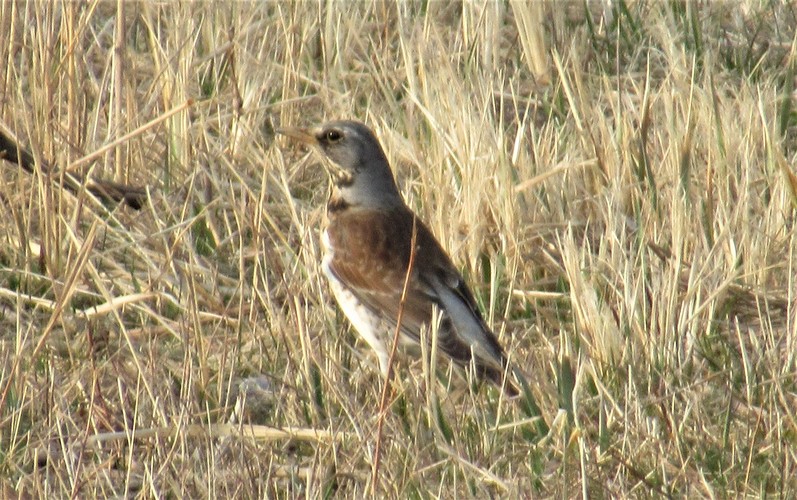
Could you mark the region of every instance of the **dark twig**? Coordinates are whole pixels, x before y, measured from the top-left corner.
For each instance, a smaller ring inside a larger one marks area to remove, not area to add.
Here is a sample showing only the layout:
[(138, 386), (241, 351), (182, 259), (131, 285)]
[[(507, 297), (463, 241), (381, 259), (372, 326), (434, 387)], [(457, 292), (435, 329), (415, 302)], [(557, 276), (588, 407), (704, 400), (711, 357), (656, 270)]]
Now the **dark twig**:
[(397, 322), (388, 362), (387, 374), (381, 395), (377, 426), (377, 430), (372, 474), (371, 495), (375, 497), (380, 465), (381, 446), (383, 425), (387, 410), (387, 401), (389, 396), (394, 363), (394, 359), (399, 341), (406, 298), (413, 269), (416, 253), (416, 238), (417, 234), (416, 225), (416, 218), (413, 216), (413, 221), (410, 252), (409, 259), (397, 315)]
[[(76, 195), (84, 187), (90, 193), (106, 203), (116, 203), (123, 202), (137, 210), (142, 208), (147, 198), (147, 188), (134, 186), (103, 180), (97, 180), (67, 172), (57, 172), (46, 162), (42, 161), (38, 166), (39, 170), (47, 177), (54, 181), (58, 181), (60, 176), (63, 176), (63, 186)], [(0, 158), (18, 165), (28, 173), (34, 173), (36, 168), (36, 162), (32, 154), (22, 146), (13, 132), (4, 124), (0, 123)]]

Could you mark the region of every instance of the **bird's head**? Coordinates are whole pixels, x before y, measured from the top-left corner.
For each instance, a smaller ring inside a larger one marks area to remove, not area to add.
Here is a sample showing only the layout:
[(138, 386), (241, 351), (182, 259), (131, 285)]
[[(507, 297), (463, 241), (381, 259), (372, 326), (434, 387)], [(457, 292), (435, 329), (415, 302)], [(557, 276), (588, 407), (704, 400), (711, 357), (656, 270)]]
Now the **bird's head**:
[(373, 204), (382, 205), (393, 203), (397, 200), (402, 203), (394, 178), (384, 151), (372, 131), (363, 124), (355, 121), (333, 121), (310, 129), (292, 127), (278, 128), (277, 132), (312, 146), (320, 152), (333, 183), (349, 203), (369, 205)]

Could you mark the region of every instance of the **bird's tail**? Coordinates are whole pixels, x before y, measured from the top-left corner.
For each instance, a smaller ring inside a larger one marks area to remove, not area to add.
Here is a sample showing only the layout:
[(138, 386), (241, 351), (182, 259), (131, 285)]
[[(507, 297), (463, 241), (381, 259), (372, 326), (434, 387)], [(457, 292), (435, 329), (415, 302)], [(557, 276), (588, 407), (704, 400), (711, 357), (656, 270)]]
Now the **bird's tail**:
[(549, 433), (549, 427), (544, 418), (541, 410), (535, 399), (530, 387), (521, 370), (505, 361), (506, 369), (501, 371), (492, 366), (479, 366), (479, 375), (488, 380), (495, 385), (503, 390), (508, 399), (515, 400), (520, 407), (522, 412), (528, 417), (534, 419), (538, 436), (543, 436)]
[(483, 380), (487, 380), (497, 387), (503, 390), (507, 398), (512, 399), (516, 399), (522, 394), (516, 383), (509, 377), (505, 376), (505, 370), (501, 370), (491, 365), (477, 363), (476, 367), (478, 376)]
[(528, 383), (523, 374), (517, 367), (513, 366), (508, 369), (512, 372), (520, 387), (520, 398), (518, 398), (518, 404), (527, 417), (536, 419), (536, 424), (538, 435), (542, 436), (547, 435), (549, 431), (549, 427), (544, 418), (541, 410), (535, 400)]

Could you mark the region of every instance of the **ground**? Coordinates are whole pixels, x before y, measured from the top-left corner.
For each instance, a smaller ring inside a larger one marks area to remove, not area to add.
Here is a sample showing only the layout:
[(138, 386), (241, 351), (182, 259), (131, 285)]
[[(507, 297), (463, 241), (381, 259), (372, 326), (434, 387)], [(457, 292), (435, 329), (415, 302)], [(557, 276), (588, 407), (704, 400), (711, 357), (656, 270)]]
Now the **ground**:
[[(4, 63), (0, 119), (40, 161), (79, 175), (148, 187), (150, 195), (140, 210), (100, 201), (85, 190), (68, 191), (60, 174), (29, 173), (2, 161), (0, 244), (0, 483), (4, 497), (359, 497), (688, 497), (797, 495), (797, 235), (797, 116), (794, 112), (797, 8), (793, 3), (594, 1), (550, 4), (513, 1), (496, 3), (195, 2), (0, 3), (0, 54)], [(340, 117), (361, 120), (376, 130), (409, 205), (426, 221), (471, 284), (486, 317), (528, 381), (548, 427), (547, 434), (514, 403), (443, 362), (399, 353), (388, 411), (378, 412), (383, 381), (374, 356), (336, 308), (321, 270), (320, 234), (328, 179), (316, 156), (274, 134), (279, 125), (309, 126)]]

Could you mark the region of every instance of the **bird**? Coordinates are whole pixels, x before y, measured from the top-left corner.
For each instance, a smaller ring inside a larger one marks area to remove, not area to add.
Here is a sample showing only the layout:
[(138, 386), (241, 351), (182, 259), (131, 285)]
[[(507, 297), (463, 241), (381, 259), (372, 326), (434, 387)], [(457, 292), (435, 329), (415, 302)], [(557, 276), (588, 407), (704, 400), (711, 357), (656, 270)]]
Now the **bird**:
[[(382, 374), (387, 379), (390, 351), (397, 324), (406, 278), (407, 286), (399, 332), (401, 344), (418, 347), (424, 339), (431, 344), (430, 332), (436, 317), (438, 322), (437, 351), (461, 367), (473, 366), (478, 379), (486, 380), (503, 390), (508, 398), (519, 396), (518, 386), (505, 374), (512, 373), (506, 353), (480, 311), (473, 294), (449, 256), (430, 230), (406, 204), (400, 192), (386, 155), (375, 134), (365, 125), (357, 121), (341, 120), (310, 128), (280, 127), (276, 132), (310, 146), (319, 153), (331, 181), (322, 240), (324, 252), (322, 268), (337, 303), (354, 328), (376, 353)], [(413, 232), (416, 245), (411, 267)]]

